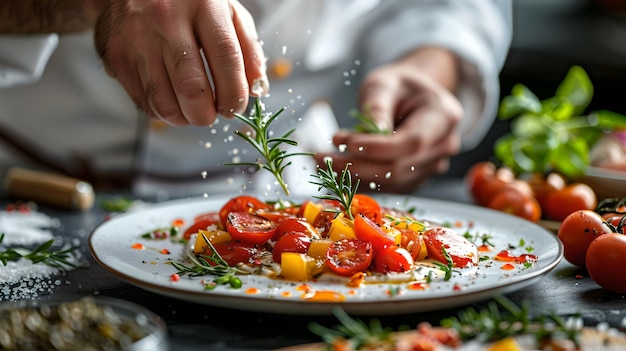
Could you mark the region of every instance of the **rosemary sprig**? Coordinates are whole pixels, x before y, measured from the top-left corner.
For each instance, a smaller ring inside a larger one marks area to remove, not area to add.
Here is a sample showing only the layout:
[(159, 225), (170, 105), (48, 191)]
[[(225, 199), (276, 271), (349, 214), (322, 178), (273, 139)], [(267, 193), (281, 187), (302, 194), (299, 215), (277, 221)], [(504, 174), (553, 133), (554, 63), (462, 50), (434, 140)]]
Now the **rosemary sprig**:
[[(6, 266), (10, 261), (13, 262), (17, 261), (23, 258), (29, 260), (34, 263), (41, 263), (63, 270), (68, 267), (75, 267), (75, 265), (68, 260), (70, 256), (70, 252), (76, 249), (76, 247), (71, 247), (63, 249), (57, 251), (51, 250), (54, 240), (50, 239), (32, 250), (24, 248), (11, 248), (0, 252), (0, 261)], [(0, 245), (4, 239), (5, 235), (3, 232), (0, 236)]]
[(234, 132), (245, 140), (259, 152), (263, 160), (260, 159), (256, 162), (226, 163), (226, 165), (244, 165), (256, 167), (257, 170), (264, 169), (272, 173), (288, 197), (289, 193), (288, 187), (283, 178), (283, 170), (292, 163), (290, 162), (285, 162), (287, 158), (300, 155), (305, 156), (310, 156), (314, 153), (300, 152), (288, 153), (279, 147), (284, 144), (294, 146), (298, 146), (297, 142), (289, 137), (296, 129), (290, 130), (281, 137), (275, 138), (271, 138), (269, 127), (278, 116), (284, 111), (284, 107), (273, 114), (265, 114), (261, 105), (260, 99), (256, 98), (254, 112), (251, 116), (246, 116), (239, 113), (234, 115), (253, 129), (252, 135), (238, 130)]
[(191, 276), (193, 277), (209, 275), (213, 275), (217, 277), (213, 280), (214, 284), (208, 284), (204, 286), (208, 289), (214, 288), (217, 285), (223, 285), (228, 284), (234, 288), (241, 288), (241, 280), (235, 275), (245, 273), (245, 272), (234, 267), (229, 266), (227, 262), (224, 260), (204, 233), (200, 233), (203, 239), (211, 249), (212, 255), (195, 255), (191, 252), (188, 256), (193, 265), (187, 265), (171, 260), (171, 264), (178, 270), (178, 274)]
[(375, 122), (371, 115), (371, 106), (368, 105), (364, 107), (365, 112), (357, 109), (353, 109), (350, 111), (350, 115), (355, 118), (359, 120), (359, 123), (355, 126), (355, 130), (359, 132), (365, 133), (378, 134), (391, 134), (391, 132), (387, 129), (379, 127)]
[(368, 325), (362, 321), (351, 318), (343, 309), (337, 307), (333, 309), (334, 316), (342, 323), (331, 329), (314, 322), (309, 324), (309, 330), (313, 333), (321, 337), (324, 342), (329, 345), (336, 343), (338, 341), (343, 341), (348, 342), (353, 350), (358, 350), (370, 346), (377, 346), (388, 344), (391, 340), (391, 334), (392, 330), (389, 328), (383, 328), (379, 320), (373, 318)]
[(329, 157), (326, 161), (326, 165), (327, 169), (319, 168), (318, 167), (317, 174), (312, 176), (320, 180), (309, 182), (319, 186), (318, 191), (325, 187), (331, 194), (320, 195), (315, 197), (320, 199), (335, 200), (341, 204), (345, 211), (347, 216), (353, 221), (354, 217), (351, 211), (351, 204), (356, 193), (360, 183), (359, 179), (353, 184), (351, 174), (348, 169), (348, 165), (343, 169), (338, 180), (337, 176), (332, 167), (332, 161)]

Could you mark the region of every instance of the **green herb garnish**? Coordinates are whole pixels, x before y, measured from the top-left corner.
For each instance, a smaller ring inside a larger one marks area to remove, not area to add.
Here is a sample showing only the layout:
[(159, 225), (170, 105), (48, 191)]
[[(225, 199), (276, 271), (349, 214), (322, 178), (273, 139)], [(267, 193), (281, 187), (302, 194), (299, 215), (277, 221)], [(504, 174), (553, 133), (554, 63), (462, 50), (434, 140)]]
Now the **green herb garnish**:
[(364, 107), (364, 111), (354, 109), (350, 110), (350, 115), (355, 118), (360, 122), (355, 126), (355, 130), (359, 132), (365, 133), (376, 134), (391, 134), (391, 132), (387, 129), (379, 127), (375, 122), (371, 114), (371, 106), (368, 105)]
[(283, 178), (283, 170), (292, 163), (290, 162), (284, 163), (287, 158), (300, 155), (309, 156), (313, 155), (313, 153), (300, 152), (296, 153), (288, 153), (279, 147), (284, 144), (294, 146), (298, 146), (297, 142), (289, 137), (296, 129), (290, 130), (281, 137), (275, 138), (271, 137), (269, 128), (273, 121), (284, 111), (284, 107), (272, 115), (264, 113), (259, 99), (257, 98), (255, 102), (254, 114), (247, 116), (239, 114), (234, 115), (253, 129), (253, 133), (248, 133), (238, 130), (234, 132), (245, 140), (259, 152), (262, 158), (256, 162), (226, 163), (226, 165), (244, 165), (256, 167), (258, 170), (265, 169), (274, 175), (277, 181), (284, 191), (286, 195), (290, 194), (288, 187)]
[[(15, 262), (23, 258), (29, 260), (34, 263), (42, 263), (62, 270), (68, 267), (75, 267), (75, 265), (68, 260), (70, 257), (70, 252), (76, 249), (78, 247), (71, 247), (55, 251), (50, 249), (55, 241), (51, 239), (38, 246), (33, 251), (25, 248), (10, 248), (4, 251), (0, 252), (0, 261), (6, 266), (9, 261)], [(4, 239), (5, 235), (3, 232), (0, 236), (0, 245)]]
[(326, 344), (331, 345), (339, 341), (347, 341), (353, 350), (357, 350), (373, 346), (391, 343), (391, 334), (392, 330), (389, 328), (383, 328), (379, 320), (373, 318), (369, 325), (360, 320), (352, 319), (342, 308), (333, 308), (333, 315), (338, 319), (341, 324), (332, 328), (328, 328), (314, 322), (309, 324), (309, 330), (315, 334), (321, 337)]
[(338, 178), (336, 173), (332, 167), (332, 161), (329, 157), (326, 161), (327, 169), (318, 168), (317, 175), (312, 175), (320, 180), (309, 182), (319, 186), (318, 191), (324, 188), (328, 190), (330, 194), (315, 196), (315, 197), (320, 199), (335, 200), (341, 204), (350, 220), (355, 220), (351, 210), (351, 204), (356, 193), (360, 182), (358, 178), (353, 185), (351, 174), (348, 169), (348, 165), (345, 166)]
[(135, 202), (131, 199), (123, 197), (117, 197), (115, 198), (102, 200), (101, 205), (105, 210), (113, 212), (124, 212), (128, 210)]
[(503, 120), (512, 119), (511, 131), (498, 139), (494, 145), (494, 154), (503, 164), (511, 168), (518, 174), (535, 172), (546, 174), (554, 170), (571, 179), (583, 175), (590, 162), (590, 149), (602, 135), (614, 129), (626, 127), (626, 116), (602, 110), (583, 115), (593, 97), (593, 86), (584, 69), (578, 66), (573, 66), (557, 89), (554, 97), (541, 101), (524, 85), (518, 84), (513, 87), (511, 95), (502, 99), (499, 109), (499, 118)]
[(438, 268), (444, 272), (444, 281), (449, 281), (452, 277), (453, 270), (454, 264), (452, 258), (445, 248), (445, 247), (442, 246), (442, 251), (447, 263), (448, 264), (444, 264), (439, 262), (433, 262)]
[(211, 249), (212, 255), (199, 255), (189, 254), (188, 258), (192, 261), (192, 265), (186, 265), (172, 260), (171, 263), (178, 271), (180, 275), (196, 276), (213, 275), (217, 276), (213, 281), (213, 283), (205, 284), (205, 289), (210, 290), (218, 285), (229, 285), (234, 288), (239, 288), (242, 286), (241, 281), (236, 275), (246, 273), (234, 267), (229, 266), (227, 262), (224, 260), (204, 233), (200, 233), (203, 239)]

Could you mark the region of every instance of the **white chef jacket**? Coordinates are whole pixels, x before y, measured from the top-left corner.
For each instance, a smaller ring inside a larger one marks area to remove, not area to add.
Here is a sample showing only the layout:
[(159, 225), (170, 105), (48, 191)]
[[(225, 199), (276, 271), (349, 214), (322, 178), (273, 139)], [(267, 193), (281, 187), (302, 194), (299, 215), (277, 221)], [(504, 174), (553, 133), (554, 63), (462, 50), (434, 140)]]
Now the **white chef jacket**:
[[(464, 151), (473, 148), (484, 136), (495, 116), (499, 97), (498, 75), (507, 55), (512, 35), (511, 0), (288, 0), (242, 0), (253, 16), (270, 66), (280, 60), (288, 60), (294, 69), (284, 80), (270, 77), (271, 91), (262, 100), (268, 112), (286, 108), (276, 124), (276, 135), (294, 128), (301, 148), (313, 151), (330, 148), (330, 137), (337, 127), (349, 127), (356, 122), (348, 113), (355, 107), (358, 88), (365, 74), (372, 69), (395, 60), (419, 46), (432, 45), (448, 48), (461, 58), (461, 80), (456, 94), (464, 107), (465, 115), (460, 126)], [(139, 112), (118, 83), (106, 75), (93, 46), (93, 32), (59, 35), (0, 35), (0, 130), (28, 147), (29, 151), (52, 164), (79, 174), (103, 175), (133, 171), (138, 174), (133, 189), (137, 195), (187, 196), (248, 190), (274, 192), (277, 184), (259, 182), (255, 177), (266, 179), (262, 172), (252, 176), (241, 168), (223, 165), (230, 162), (255, 160), (259, 155), (234, 133), (241, 122), (221, 118), (211, 127), (172, 127), (154, 126)], [(308, 175), (315, 172), (310, 160), (292, 158), (294, 164), (288, 168), (293, 175), (286, 175), (292, 192), (309, 192), (311, 188)], [(0, 163), (35, 165), (32, 159), (7, 144), (0, 143)], [(327, 102), (329, 107), (320, 106), (319, 101)]]

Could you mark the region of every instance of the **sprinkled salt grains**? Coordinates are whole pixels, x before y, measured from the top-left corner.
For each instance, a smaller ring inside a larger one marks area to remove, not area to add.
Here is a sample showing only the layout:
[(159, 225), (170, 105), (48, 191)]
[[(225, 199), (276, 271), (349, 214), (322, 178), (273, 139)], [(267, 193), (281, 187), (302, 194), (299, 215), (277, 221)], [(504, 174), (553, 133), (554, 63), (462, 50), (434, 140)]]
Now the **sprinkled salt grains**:
[[(55, 287), (62, 283), (58, 280), (54, 281), (49, 278), (62, 273), (60, 269), (41, 263), (34, 263), (27, 259), (22, 258), (17, 261), (10, 261), (5, 265), (0, 262), (0, 301), (11, 300), (31, 299), (45, 293), (51, 293)], [(33, 248), (51, 239), (55, 239), (50, 229), (59, 226), (59, 220), (32, 210), (28, 213), (0, 211), (0, 232), (5, 234), (4, 240), (0, 245), (0, 250), (4, 251), (8, 248), (15, 247)], [(78, 250), (74, 250), (70, 255), (68, 261), (76, 266), (84, 265), (84, 258)], [(74, 240), (71, 245), (77, 247), (80, 243)], [(55, 246), (59, 243), (55, 241)]]

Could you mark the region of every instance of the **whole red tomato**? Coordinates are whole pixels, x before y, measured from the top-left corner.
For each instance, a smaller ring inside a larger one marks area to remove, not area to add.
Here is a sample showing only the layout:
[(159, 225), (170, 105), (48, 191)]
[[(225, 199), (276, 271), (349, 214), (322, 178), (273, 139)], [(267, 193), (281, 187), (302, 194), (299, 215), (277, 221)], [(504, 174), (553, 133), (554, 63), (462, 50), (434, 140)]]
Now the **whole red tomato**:
[(622, 234), (614, 233), (600, 236), (591, 242), (587, 251), (586, 258), (586, 268), (591, 278), (599, 285), (608, 290), (619, 293), (626, 293), (626, 270), (622, 269), (626, 266), (626, 236)]
[(485, 189), (490, 182), (495, 178), (496, 168), (494, 163), (487, 161), (479, 162), (471, 166), (465, 175), (464, 179), (465, 185), (471, 196), (480, 204), (484, 203)]
[(532, 195), (528, 195), (514, 189), (509, 188), (502, 190), (498, 193), (494, 195), (488, 205), (488, 207), (496, 210), (514, 215), (528, 220), (536, 223), (541, 217), (542, 212), (541, 207), (536, 199)]
[(581, 267), (585, 267), (585, 262), (588, 248), (593, 240), (603, 235), (612, 233), (611, 228), (605, 222), (602, 216), (595, 212), (590, 210), (580, 210), (572, 213), (564, 219), (559, 228), (558, 235), (564, 246), (564, 256), (566, 260), (575, 265)]
[(533, 195), (543, 209), (546, 207), (546, 199), (549, 194), (554, 191), (564, 188), (566, 183), (565, 179), (562, 175), (553, 172), (545, 176), (539, 173), (534, 173), (529, 176), (526, 180), (530, 186), (533, 191)]
[(545, 199), (546, 204), (544, 210), (548, 217), (558, 221), (564, 220), (567, 216), (576, 211), (581, 210), (594, 210), (597, 204), (597, 198), (592, 188), (583, 183), (571, 183), (560, 189), (550, 192)]

